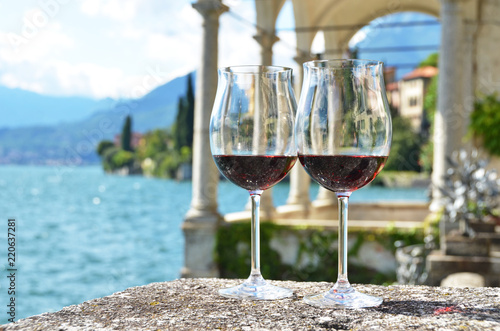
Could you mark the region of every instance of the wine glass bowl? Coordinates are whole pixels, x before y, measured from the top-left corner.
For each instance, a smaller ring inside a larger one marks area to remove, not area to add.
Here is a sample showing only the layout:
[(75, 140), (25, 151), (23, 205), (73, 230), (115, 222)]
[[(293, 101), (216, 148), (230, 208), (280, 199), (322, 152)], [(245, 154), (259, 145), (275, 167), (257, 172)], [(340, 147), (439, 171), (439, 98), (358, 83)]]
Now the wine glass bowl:
[(226, 297), (242, 299), (267, 300), (280, 299), (293, 295), (293, 291), (271, 285), (262, 276), (260, 272), (259, 217), (260, 196), (264, 190), (268, 189), (283, 179), (295, 164), (297, 157), (294, 138), (294, 125), (296, 105), (291, 83), (292, 72), (289, 68), (274, 66), (234, 66), (219, 69), (219, 81), (210, 123), (210, 142), (213, 158), (222, 175), (236, 185), (248, 191), (252, 200), (251, 238), (251, 270), (249, 278), (242, 284), (230, 288), (218, 290), (220, 294)]
[(388, 157), (391, 145), (392, 131), (391, 117), (386, 95), (383, 77), (383, 64), (377, 61), (349, 60), (332, 60), (312, 61), (304, 63), (304, 80), (296, 118), (296, 142), (299, 159), (309, 176), (323, 187), (337, 194), (339, 205), (339, 269), (337, 282), (330, 291), (305, 297), (305, 303), (324, 308), (339, 307), (353, 308), (378, 306), (382, 299), (357, 292), (349, 283), (347, 276), (347, 223), (348, 199), (352, 192), (370, 183), (382, 169)]

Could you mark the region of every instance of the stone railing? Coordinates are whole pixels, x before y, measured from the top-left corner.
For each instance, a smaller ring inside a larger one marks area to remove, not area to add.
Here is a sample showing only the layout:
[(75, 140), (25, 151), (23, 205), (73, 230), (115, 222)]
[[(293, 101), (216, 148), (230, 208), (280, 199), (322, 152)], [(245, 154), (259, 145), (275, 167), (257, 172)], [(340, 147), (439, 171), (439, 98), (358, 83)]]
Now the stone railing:
[(296, 293), (292, 298), (275, 301), (240, 301), (223, 298), (217, 294), (217, 289), (236, 284), (242, 280), (206, 279), (181, 279), (170, 282), (157, 283), (131, 288), (115, 294), (67, 307), (58, 312), (42, 314), (1, 326), (0, 330), (208, 330), (212, 329), (233, 330), (451, 330), (500, 330), (500, 288), (455, 288), (416, 286), (395, 286), (353, 285), (358, 289), (366, 293), (383, 297), (384, 301), (380, 307), (365, 309), (321, 309), (309, 306), (301, 300), (304, 295), (326, 290), (332, 285), (325, 282), (318, 283), (308, 282), (276, 281), (272, 283), (293, 289)]

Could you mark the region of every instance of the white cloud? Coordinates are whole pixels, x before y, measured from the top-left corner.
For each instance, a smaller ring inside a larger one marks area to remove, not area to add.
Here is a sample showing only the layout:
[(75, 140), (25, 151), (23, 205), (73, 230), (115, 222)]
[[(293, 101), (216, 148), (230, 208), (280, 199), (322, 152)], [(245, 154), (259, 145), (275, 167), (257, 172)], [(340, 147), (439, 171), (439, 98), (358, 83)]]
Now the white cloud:
[(118, 35), (124, 38), (124, 39), (135, 40), (139, 40), (149, 33), (147, 31), (143, 29), (138, 29), (134, 27), (129, 26), (120, 30), (120, 35)]
[(185, 30), (190, 29), (188, 30), (201, 31), (202, 17), (192, 6), (192, 5), (188, 3), (183, 6), (177, 15), (173, 15), (170, 12), (170, 19), (176, 20), (175, 25), (180, 27)]
[(81, 11), (86, 14), (92, 16), (96, 16), (99, 14), (101, 5), (101, 0), (86, 0), (82, 2), (81, 7)]
[(61, 89), (65, 91), (74, 91), (78, 94), (90, 94), (98, 98), (103, 98), (109, 96), (118, 97), (118, 90), (124, 77), (123, 71), (118, 68), (103, 67), (95, 64), (87, 63), (81, 63), (77, 65), (73, 65), (65, 63), (58, 63), (54, 67)]
[(243, 17), (250, 22), (255, 22), (255, 9), (253, 3), (249, 5), (242, 2), (234, 1), (233, 6), (229, 9), (237, 13), (238, 17), (233, 16), (229, 13), (222, 14), (220, 19), (218, 59), (219, 57), (219, 66), (225, 66), (247, 64), (256, 64), (260, 63), (260, 46), (253, 37), (256, 33), (256, 29), (245, 22), (240, 20), (239, 17)]
[(43, 67), (36, 64), (29, 63), (15, 64), (11, 71), (0, 75), (0, 80), (1, 84), (12, 88), (19, 88), (45, 94), (54, 95), (79, 95), (92, 96), (97, 98), (112, 97), (120, 97), (120, 88), (124, 89), (127, 82), (123, 72), (120, 68), (114, 68), (104, 67), (89, 63), (80, 63), (76, 65), (61, 61), (47, 63)]
[(81, 5), (81, 11), (86, 14), (92, 16), (96, 16), (100, 15), (119, 21), (125, 21), (130, 20), (134, 18), (138, 10), (139, 5), (141, 4), (140, 0), (84, 0)]
[[(23, 18), (34, 14), (37, 9), (35, 2), (32, 11), (26, 11), (27, 5), (17, 10), (17, 21), (9, 26), (0, 24), (0, 84), (52, 95), (78, 95), (96, 97), (138, 97), (173, 78), (196, 69), (200, 65), (202, 41), (202, 17), (192, 6), (190, 0), (167, 1), (163, 0), (152, 0), (145, 2), (138, 0), (82, 0), (59, 8), (58, 13), (16, 48), (9, 42), (8, 35), (14, 31), (20, 35), (22, 31), (18, 29)], [(220, 18), (219, 41), (219, 65), (228, 65), (260, 63), (260, 47), (253, 37), (256, 32), (255, 28), (225, 12)], [(239, 16), (255, 22), (255, 8), (252, 2), (234, 0), (231, 7)], [(295, 53), (279, 41), (274, 47), (276, 64), (288, 65)], [(296, 41), (286, 37), (288, 43)]]
[(0, 61), (9, 64), (28, 62), (32, 63), (37, 62), (46, 57), (53, 55), (62, 49), (67, 49), (74, 46), (74, 40), (63, 32), (60, 24), (54, 23), (30, 37), (11, 32), (5, 33), (0, 32)]
[(42, 85), (39, 81), (27, 81), (21, 80), (19, 76), (10, 72), (0, 76), (0, 81), (2, 85), (12, 88), (18, 88), (39, 93), (43, 93), (44, 89)]

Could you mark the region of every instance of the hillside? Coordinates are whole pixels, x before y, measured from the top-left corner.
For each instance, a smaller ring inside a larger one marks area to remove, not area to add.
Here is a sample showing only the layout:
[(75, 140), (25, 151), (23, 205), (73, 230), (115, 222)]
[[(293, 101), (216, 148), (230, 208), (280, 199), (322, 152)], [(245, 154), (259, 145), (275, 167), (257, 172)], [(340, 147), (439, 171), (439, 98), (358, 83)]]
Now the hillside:
[[(103, 103), (99, 101), (92, 102), (83, 98), (60, 98), (59, 103), (55, 97), (44, 97), (36, 94), (30, 95), (35, 99), (24, 103), (29, 109), (19, 110), (24, 114), (32, 113), (35, 119), (25, 119), (25, 123), (38, 124), (26, 126), (12, 125), (0, 126), (0, 164), (43, 164), (76, 165), (94, 163), (99, 161), (95, 152), (95, 147), (101, 139), (113, 139), (114, 135), (120, 133), (125, 116), (129, 114), (133, 117), (133, 131), (140, 132), (145, 132), (152, 129), (170, 127), (175, 120), (177, 109), (177, 99), (185, 93), (187, 81), (187, 75), (175, 79), (153, 90), (141, 98), (133, 100), (113, 101), (111, 107), (92, 111), (92, 107)], [(55, 116), (50, 117), (50, 123), (60, 123), (48, 125), (36, 115), (38, 110), (33, 106), (36, 99), (49, 105), (52, 101), (54, 109), (78, 109), (73, 115), (89, 113), (79, 119), (71, 121), (66, 121), (62, 110), (58, 112), (61, 116), (57, 117), (49, 108), (45, 108), (45, 112)], [(26, 98), (31, 92), (16, 90), (13, 94), (24, 94)], [(21, 123), (11, 114), (9, 118), (13, 119), (11, 123)], [(3, 100), (11, 100), (10, 95), (6, 95)], [(13, 105), (15, 101), (3, 102)], [(12, 100), (16, 100), (20, 97), (15, 95)], [(91, 107), (85, 112), (85, 107)]]
[(2, 116), (0, 123), (0, 128), (14, 128), (25, 127), (35, 125), (56, 125), (65, 122), (70, 122), (80, 120), (90, 115), (98, 109), (111, 108), (116, 102), (112, 99), (106, 99), (98, 100), (82, 97), (62, 97), (42, 95), (37, 93), (20, 89), (11, 89), (0, 85), (0, 108)]

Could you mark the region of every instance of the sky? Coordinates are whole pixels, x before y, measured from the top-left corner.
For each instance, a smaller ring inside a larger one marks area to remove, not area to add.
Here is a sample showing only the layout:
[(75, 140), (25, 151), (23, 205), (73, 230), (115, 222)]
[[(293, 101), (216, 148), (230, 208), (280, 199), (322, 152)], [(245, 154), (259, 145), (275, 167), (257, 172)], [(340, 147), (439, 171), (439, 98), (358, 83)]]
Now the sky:
[[(192, 0), (28, 0), (18, 1), (0, 0), (0, 85), (12, 88), (19, 88), (47, 95), (60, 96), (82, 96), (98, 99), (110, 97), (115, 99), (140, 97), (160, 85), (196, 69), (200, 62), (202, 23), (201, 15), (191, 7)], [(244, 20), (227, 13), (220, 16), (219, 43), (219, 66), (260, 63), (259, 46), (253, 38), (256, 31), (252, 24), (255, 20), (254, 0), (223, 0), (233, 12)], [(280, 31), (278, 35), (280, 39), (273, 48), (275, 64), (296, 68), (297, 64), (292, 60), (295, 53), (295, 33), (291, 31)], [(291, 2), (287, 1), (278, 18), (277, 29), (294, 27)], [(313, 45), (313, 52), (320, 52), (323, 47), (320, 42)], [(355, 38), (362, 41), (366, 31), (362, 30)]]
[[(190, 0), (36, 0), (11, 1), (0, 0), (0, 85), (33, 91), (42, 94), (62, 96), (75, 95), (96, 98), (120, 98), (139, 97), (159, 85), (196, 69), (201, 60), (200, 56), (202, 23), (200, 14), (192, 8)], [(259, 55), (258, 44), (252, 39), (255, 29), (250, 25), (224, 13), (220, 22), (220, 42), (219, 65), (247, 63), (258, 63)], [(227, 0), (228, 4), (234, 12), (255, 21), (254, 1), (242, 0)], [(281, 52), (279, 45), (275, 51)]]

